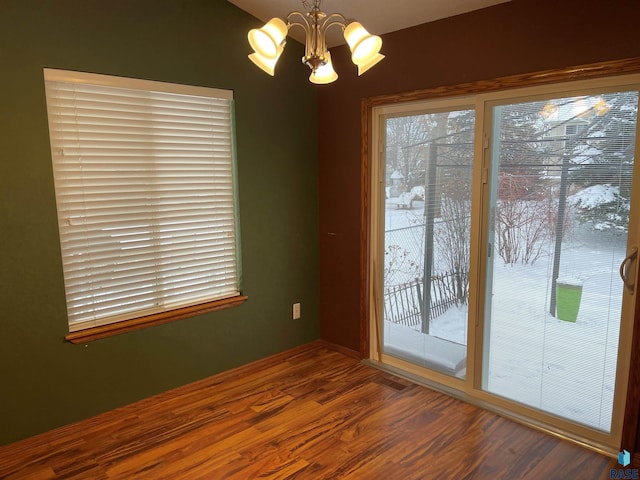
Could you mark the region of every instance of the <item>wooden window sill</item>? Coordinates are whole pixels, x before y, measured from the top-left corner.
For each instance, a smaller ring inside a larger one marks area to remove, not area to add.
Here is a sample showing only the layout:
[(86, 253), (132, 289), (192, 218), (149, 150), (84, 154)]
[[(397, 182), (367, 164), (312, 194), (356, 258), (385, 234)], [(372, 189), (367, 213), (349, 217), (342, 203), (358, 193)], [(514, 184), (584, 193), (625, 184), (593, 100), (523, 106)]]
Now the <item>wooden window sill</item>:
[(79, 344), (145, 328), (166, 323), (214, 311), (241, 305), (243, 303), (248, 300), (248, 296), (240, 295), (223, 299), (168, 311), (137, 318), (89, 328), (74, 332), (70, 332), (64, 339), (74, 344)]

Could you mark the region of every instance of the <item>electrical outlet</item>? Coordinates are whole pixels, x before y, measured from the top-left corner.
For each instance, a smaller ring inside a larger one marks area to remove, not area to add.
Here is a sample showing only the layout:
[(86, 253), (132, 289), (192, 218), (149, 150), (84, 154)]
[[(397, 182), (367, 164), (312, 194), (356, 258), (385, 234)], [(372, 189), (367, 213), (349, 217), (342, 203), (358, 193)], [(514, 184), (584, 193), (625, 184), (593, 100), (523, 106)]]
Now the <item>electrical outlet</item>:
[(293, 320), (300, 319), (301, 315), (301, 304), (299, 303), (294, 303), (293, 306)]

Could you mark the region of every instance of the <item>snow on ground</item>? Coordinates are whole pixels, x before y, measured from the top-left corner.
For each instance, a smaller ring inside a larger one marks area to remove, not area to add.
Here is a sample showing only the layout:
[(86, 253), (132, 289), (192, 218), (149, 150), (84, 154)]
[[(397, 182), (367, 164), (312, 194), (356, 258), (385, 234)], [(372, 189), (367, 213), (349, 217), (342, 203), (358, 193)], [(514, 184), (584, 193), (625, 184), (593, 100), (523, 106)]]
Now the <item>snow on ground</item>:
[[(488, 368), (484, 388), (493, 393), (603, 431), (610, 431), (616, 366), (622, 284), (618, 276), (618, 267), (625, 255), (624, 239), (607, 233), (584, 230), (574, 233), (570, 241), (563, 243), (560, 276), (580, 279), (583, 285), (582, 298), (576, 323), (559, 320), (549, 313), (553, 255), (542, 257), (533, 265), (504, 265), (501, 258), (494, 254), (490, 314), (487, 319), (488, 341)], [(467, 310), (466, 306), (451, 308), (431, 323), (431, 335), (459, 343), (467, 344)], [(414, 225), (423, 218), (421, 205), (411, 211), (386, 209), (386, 230)], [(409, 327), (393, 325), (393, 337), (385, 340), (397, 344), (403, 338), (401, 329), (405, 329), (406, 338), (413, 338), (412, 355), (420, 353), (414, 338), (417, 332)], [(384, 335), (390, 335), (392, 331), (388, 328)]]
[(540, 261), (533, 265), (497, 266), (494, 270), (490, 333), (488, 390), (495, 393), (566, 418), (607, 431), (609, 430), (613, 397), (622, 285), (617, 276), (617, 267), (624, 257), (624, 249), (596, 249), (579, 245), (563, 247), (562, 263), (570, 265), (572, 276), (579, 276), (583, 281), (582, 299), (576, 324), (554, 318), (549, 312), (551, 262)]

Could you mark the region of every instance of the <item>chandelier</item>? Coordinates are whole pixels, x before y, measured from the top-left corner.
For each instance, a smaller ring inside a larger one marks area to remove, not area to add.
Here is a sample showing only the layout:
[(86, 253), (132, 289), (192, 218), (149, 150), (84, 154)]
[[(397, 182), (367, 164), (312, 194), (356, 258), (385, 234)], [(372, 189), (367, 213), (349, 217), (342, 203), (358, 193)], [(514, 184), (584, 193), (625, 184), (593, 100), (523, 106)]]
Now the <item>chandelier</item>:
[(381, 37), (371, 34), (358, 22), (349, 20), (341, 14), (335, 13), (327, 15), (320, 8), (321, 0), (301, 0), (306, 10), (304, 13), (295, 11), (288, 14), (285, 21), (277, 17), (273, 18), (261, 28), (249, 30), (248, 40), (255, 53), (249, 54), (249, 59), (265, 72), (273, 76), (276, 64), (284, 49), (288, 30), (293, 27), (301, 27), (306, 32), (305, 53), (301, 61), (311, 69), (309, 80), (316, 84), (326, 84), (335, 81), (338, 77), (332, 66), (330, 53), (326, 44), (326, 32), (331, 26), (338, 25), (342, 28), (344, 37), (350, 48), (352, 61), (358, 68), (358, 76), (364, 73), (383, 59), (384, 55), (379, 53), (382, 43)]

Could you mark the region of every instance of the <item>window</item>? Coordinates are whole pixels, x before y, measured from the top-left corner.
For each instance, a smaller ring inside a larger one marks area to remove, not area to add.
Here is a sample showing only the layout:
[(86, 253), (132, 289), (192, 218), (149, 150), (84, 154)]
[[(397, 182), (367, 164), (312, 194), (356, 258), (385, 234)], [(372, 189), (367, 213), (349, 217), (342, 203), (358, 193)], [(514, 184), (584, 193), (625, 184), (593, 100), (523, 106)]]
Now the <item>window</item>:
[[(369, 100), (371, 168), (365, 155), (363, 167), (368, 175), (371, 207), (368, 226), (369, 272), (368, 282), (370, 353), (373, 360), (393, 370), (401, 370), (432, 385), (535, 426), (615, 452), (620, 444), (634, 316), (637, 269), (639, 172), (634, 167), (638, 141), (639, 74), (505, 89), (472, 93), (466, 84), (446, 98), (436, 89), (424, 92), (419, 99), (398, 95), (392, 104), (387, 95)], [(512, 79), (496, 81), (496, 85), (514, 85)]]
[(239, 240), (236, 199), (232, 92), (228, 91), (65, 71), (45, 69), (46, 95), (69, 326), (72, 332), (146, 318), (152, 320), (183, 317), (244, 299), (240, 294)]
[(588, 129), (588, 124), (567, 124), (566, 127), (566, 134), (567, 136), (578, 135), (584, 132)]
[(383, 213), (379, 220), (384, 223), (382, 312), (383, 316), (383, 345), (385, 353), (461, 379), (466, 376), (467, 332), (470, 250), (470, 221), (475, 113), (472, 102), (464, 98), (426, 103), (414, 111), (394, 112), (392, 106), (382, 118), (381, 132), (384, 139), (384, 169), (387, 175)]

